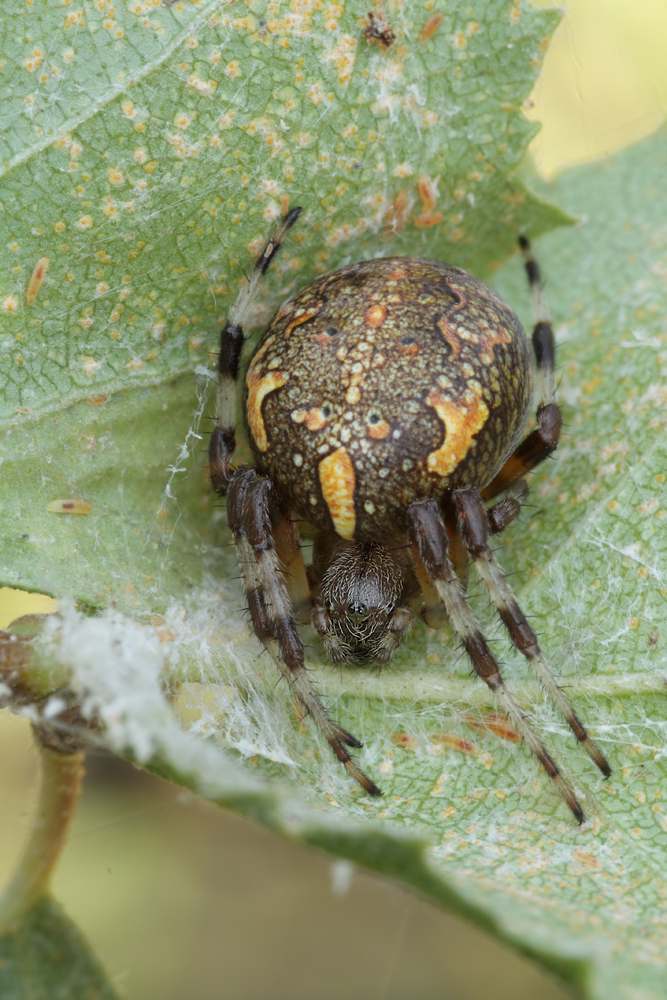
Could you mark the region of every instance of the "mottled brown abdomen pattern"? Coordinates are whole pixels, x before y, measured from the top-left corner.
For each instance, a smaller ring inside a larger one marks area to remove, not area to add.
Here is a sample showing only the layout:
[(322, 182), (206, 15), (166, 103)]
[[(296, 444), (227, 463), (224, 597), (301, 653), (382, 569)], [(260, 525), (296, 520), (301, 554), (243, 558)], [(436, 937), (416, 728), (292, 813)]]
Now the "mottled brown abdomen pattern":
[(482, 488), (495, 475), (524, 432), (532, 397), (532, 362), (526, 337), (515, 315), (490, 288), (466, 272), (435, 261), (418, 258), (391, 258), (352, 264), (316, 280), (281, 308), (260, 340), (246, 374), (244, 400), (246, 428), (258, 469), (269, 476), (299, 516), (321, 530), (334, 530), (346, 539), (379, 539), (404, 528), (406, 507), (418, 498), (438, 498), (449, 488), (470, 485)]

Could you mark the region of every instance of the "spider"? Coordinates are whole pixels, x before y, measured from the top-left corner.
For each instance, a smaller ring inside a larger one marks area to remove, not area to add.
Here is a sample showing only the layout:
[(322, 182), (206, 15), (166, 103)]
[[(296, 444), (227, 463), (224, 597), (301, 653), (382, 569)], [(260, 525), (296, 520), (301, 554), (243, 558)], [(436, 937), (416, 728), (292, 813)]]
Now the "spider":
[[(606, 777), (611, 770), (561, 690), (488, 542), (489, 536), (502, 531), (518, 516), (524, 476), (556, 450), (562, 421), (555, 395), (555, 347), (538, 269), (527, 240), (520, 238), (536, 316), (532, 339), (539, 399), (534, 430), (524, 434), (533, 403), (533, 363), (527, 338), (514, 312), (487, 286), (464, 270), (419, 257), (394, 257), (354, 263), (320, 277), (282, 305), (260, 339), (244, 379), (244, 422), (255, 465), (231, 467), (235, 447), (236, 389), (245, 324), (267, 270), (302, 209), (286, 213), (260, 253), (251, 276), (238, 295), (221, 330), (215, 420), (209, 451), (210, 478), (215, 492), (227, 498), (227, 518), (236, 546), (253, 628), (303, 708), (314, 719), (340, 762), (369, 795), (383, 794), (349, 754), (363, 744), (329, 717), (307, 673), (296, 618), (309, 617), (332, 661), (386, 663), (417, 616), (433, 628), (449, 619), (473, 665), (522, 739), (539, 759), (579, 823), (584, 822), (583, 808), (504, 683), (496, 659), (465, 596), (468, 566), (472, 562), (511, 638), (586, 751)], [(304, 567), (299, 524), (313, 536), (312, 565)]]

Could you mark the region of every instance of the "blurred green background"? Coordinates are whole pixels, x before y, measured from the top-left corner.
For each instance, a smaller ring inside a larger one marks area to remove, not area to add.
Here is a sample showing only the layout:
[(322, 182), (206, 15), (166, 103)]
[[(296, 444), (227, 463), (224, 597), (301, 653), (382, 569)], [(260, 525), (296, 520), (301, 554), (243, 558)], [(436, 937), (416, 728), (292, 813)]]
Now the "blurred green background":
[[(569, 995), (537, 968), (479, 931), (390, 884), (275, 837), (131, 767), (100, 755), (89, 757), (85, 789), (75, 826), (56, 877), (55, 894), (79, 923), (128, 1000), (231, 997), (240, 1000), (358, 997), (381, 1000), (446, 998), (450, 1000), (471, 1000), (491, 994), (495, 1000), (562, 999)], [(631, 5), (625, 0), (572, 0), (548, 52), (540, 80), (525, 112), (544, 125), (531, 150), (539, 171), (548, 178), (571, 165), (597, 159), (650, 133), (665, 120), (667, 104), (667, 5), (664, 0), (647, 0)], [(8, 877), (29, 828), (38, 772), (27, 723), (0, 712), (0, 809), (0, 881)], [(21, 614), (52, 611), (55, 603), (45, 597), (0, 589), (0, 628)]]

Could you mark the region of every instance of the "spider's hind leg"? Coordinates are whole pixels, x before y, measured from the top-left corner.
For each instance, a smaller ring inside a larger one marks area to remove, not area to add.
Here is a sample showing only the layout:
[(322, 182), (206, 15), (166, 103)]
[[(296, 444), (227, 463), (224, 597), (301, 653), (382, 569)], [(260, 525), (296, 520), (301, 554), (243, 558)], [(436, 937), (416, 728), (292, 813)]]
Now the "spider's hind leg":
[(243, 328), (259, 291), (262, 280), (271, 262), (279, 250), (286, 235), (301, 213), (301, 207), (296, 207), (283, 217), (275, 233), (267, 241), (258, 257), (249, 280), (244, 284), (229, 311), (227, 319), (221, 329), (218, 362), (218, 380), (215, 413), (215, 424), (209, 446), (209, 468), (212, 487), (220, 495), (225, 495), (231, 479), (231, 462), (236, 444), (235, 436), (236, 420), (236, 384), (241, 353), (245, 338)]
[(517, 600), (488, 544), (486, 523), (487, 514), (477, 489), (468, 488), (453, 491), (452, 498), (457, 510), (461, 535), (476, 568), (499, 615), (506, 627), (514, 646), (525, 656), (549, 697), (564, 717), (576, 737), (603, 774), (608, 777), (611, 772), (608, 763), (581, 723), (559, 685), (539, 646), (538, 639), (519, 606)]
[(346, 747), (357, 749), (363, 745), (329, 717), (312, 684), (304, 663), (303, 646), (297, 630), (282, 567), (275, 545), (273, 523), (285, 516), (272, 497), (272, 482), (252, 468), (243, 466), (232, 474), (229, 482), (227, 508), (229, 524), (234, 536), (254, 630), (300, 703), (317, 724), (337, 757), (352, 777), (371, 795), (382, 795), (381, 791), (353, 761)]
[(551, 455), (558, 445), (562, 423), (562, 419), (555, 392), (555, 341), (547, 309), (539, 268), (533, 256), (529, 241), (521, 236), (519, 243), (525, 258), (525, 266), (531, 290), (535, 323), (532, 335), (532, 340), (537, 372), (537, 386), (539, 402), (536, 413), (537, 427), (522, 440), (494, 478), (482, 491), (483, 500), (489, 500), (506, 490)]
[[(561, 774), (557, 766), (526, 719), (520, 705), (505, 685), (497, 662), (481, 630), (480, 625), (466, 600), (464, 592), (449, 558), (447, 532), (435, 500), (425, 500), (413, 503), (408, 509), (408, 525), (414, 553), (423, 563), (444, 605), (453, 627), (458, 634), (477, 674), (492, 691), (501, 709), (510, 719), (516, 731), (537, 757), (558, 789), (580, 825), (585, 820), (583, 810), (573, 791)], [(482, 506), (482, 518), (485, 525), (485, 512)]]

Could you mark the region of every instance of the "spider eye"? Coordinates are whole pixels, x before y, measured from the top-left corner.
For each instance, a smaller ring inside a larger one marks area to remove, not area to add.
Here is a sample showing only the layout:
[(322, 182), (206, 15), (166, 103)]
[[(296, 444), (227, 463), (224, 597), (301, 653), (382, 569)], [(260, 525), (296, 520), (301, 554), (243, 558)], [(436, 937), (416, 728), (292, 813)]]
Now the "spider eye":
[(370, 616), (370, 610), (363, 602), (353, 602), (348, 605), (347, 612), (347, 616), (348, 620), (358, 626), (366, 622)]

